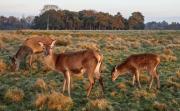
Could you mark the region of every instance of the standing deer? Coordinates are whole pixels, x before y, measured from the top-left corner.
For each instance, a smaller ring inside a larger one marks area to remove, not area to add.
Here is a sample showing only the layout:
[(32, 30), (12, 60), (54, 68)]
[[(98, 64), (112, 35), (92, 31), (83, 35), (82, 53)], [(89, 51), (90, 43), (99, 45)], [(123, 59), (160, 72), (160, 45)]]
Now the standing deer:
[(154, 78), (156, 78), (157, 82), (157, 87), (160, 88), (159, 73), (158, 75), (157, 68), (160, 63), (160, 57), (158, 55), (152, 54), (138, 54), (136, 55), (132, 55), (127, 58), (123, 63), (118, 65), (114, 67), (111, 74), (112, 76), (112, 81), (115, 81), (118, 76), (122, 75), (127, 72), (131, 72), (133, 75), (133, 79), (132, 83), (133, 85), (135, 84), (135, 80), (137, 80), (139, 88), (141, 88), (141, 85), (139, 79), (140, 73), (138, 73), (142, 70), (146, 70), (149, 73), (151, 77), (150, 80), (149, 89), (151, 88)]
[(12, 57), (10, 57), (12, 64), (11, 66), (13, 70), (17, 70), (19, 69), (19, 65), (22, 60), (26, 59), (27, 56), (30, 55), (29, 62), (29, 66), (31, 67), (32, 65), (33, 55), (39, 53), (43, 52), (43, 50), (41, 46), (40, 47), (39, 42), (41, 42), (45, 44), (51, 44), (53, 40), (54, 39), (52, 39), (48, 37), (33, 37), (31, 38), (27, 38), (24, 42), (22, 46), (20, 46), (20, 47), (16, 54)]
[(67, 84), (68, 94), (70, 97), (70, 90), (71, 76), (76, 75), (78, 75), (78, 73), (87, 73), (90, 85), (89, 86), (87, 89), (87, 96), (89, 96), (93, 86), (95, 82), (94, 78), (98, 79), (102, 89), (104, 92), (104, 88), (102, 78), (100, 74), (100, 69), (102, 62), (103, 57), (99, 52), (92, 50), (87, 50), (75, 52), (64, 53), (56, 54), (53, 52), (53, 48), (56, 41), (53, 41), (51, 45), (43, 44), (45, 43), (39, 42), (39, 43), (44, 50), (45, 61), (47, 65), (48, 66), (53, 70), (58, 71), (56, 72), (61, 72), (64, 74), (63, 93), (64, 93)]

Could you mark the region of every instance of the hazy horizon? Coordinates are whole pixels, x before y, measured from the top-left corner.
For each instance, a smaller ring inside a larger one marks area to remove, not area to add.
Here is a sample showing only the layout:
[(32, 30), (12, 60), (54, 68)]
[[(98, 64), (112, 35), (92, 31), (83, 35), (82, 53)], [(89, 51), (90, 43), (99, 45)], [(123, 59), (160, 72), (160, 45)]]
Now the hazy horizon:
[(65, 9), (73, 11), (78, 11), (86, 9), (91, 9), (93, 10), (107, 12), (114, 15), (118, 12), (122, 12), (121, 13), (126, 19), (130, 16), (132, 12), (138, 11), (142, 13), (145, 17), (145, 22), (154, 21), (162, 21), (164, 20), (170, 23), (171, 22), (180, 22), (180, 15), (176, 15), (180, 13), (180, 6), (179, 8), (180, 1), (178, 0), (165, 0), (167, 1), (161, 0), (157, 0), (159, 1), (153, 0), (149, 1), (141, 0), (135, 1), (129, 0), (123, 1), (125, 0), (115, 0), (112, 2), (101, 0), (96, 1), (94, 0), (89, 1), (81, 0), (71, 1), (73, 0), (37, 0), (26, 1), (20, 0), (16, 0), (10, 1), (12, 0), (7, 0), (5, 1), (1, 1), (0, 6), (0, 15), (7, 16), (14, 16), (18, 17), (27, 16), (31, 15), (34, 16), (39, 14), (44, 5), (49, 4), (51, 4), (58, 5), (60, 9)]

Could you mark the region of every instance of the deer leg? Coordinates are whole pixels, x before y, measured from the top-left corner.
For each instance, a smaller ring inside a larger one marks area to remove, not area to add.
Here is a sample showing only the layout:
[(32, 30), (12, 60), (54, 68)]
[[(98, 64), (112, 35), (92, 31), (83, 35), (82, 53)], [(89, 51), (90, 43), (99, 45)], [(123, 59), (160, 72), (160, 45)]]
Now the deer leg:
[(89, 82), (90, 84), (87, 90), (87, 98), (89, 96), (91, 91), (94, 84), (94, 82), (95, 82), (93, 77), (89, 75), (88, 79), (89, 77)]
[(31, 54), (29, 60), (29, 66), (32, 67), (33, 54)]
[(159, 75), (157, 72), (158, 71), (155, 71), (155, 75), (157, 82), (157, 88), (159, 89), (160, 88), (160, 84)]
[(140, 74), (139, 76), (139, 72), (140, 71), (136, 70), (136, 79), (138, 83), (138, 87), (141, 88), (141, 85), (139, 79)]
[(135, 81), (136, 77), (134, 73), (133, 78), (132, 85), (134, 86), (135, 85)]
[(68, 94), (70, 98), (71, 97), (70, 92), (70, 81), (71, 83), (70, 76), (70, 72), (68, 71), (66, 71), (67, 82), (66, 82), (68, 90)]
[(66, 81), (67, 83), (66, 77), (63, 82), (63, 94), (65, 92), (66, 86)]
[(150, 90), (151, 88), (153, 83), (154, 77), (155, 76), (151, 75), (149, 87)]
[(150, 80), (149, 89), (151, 89), (154, 79), (155, 73), (153, 70), (150, 70), (149, 73), (151, 76)]

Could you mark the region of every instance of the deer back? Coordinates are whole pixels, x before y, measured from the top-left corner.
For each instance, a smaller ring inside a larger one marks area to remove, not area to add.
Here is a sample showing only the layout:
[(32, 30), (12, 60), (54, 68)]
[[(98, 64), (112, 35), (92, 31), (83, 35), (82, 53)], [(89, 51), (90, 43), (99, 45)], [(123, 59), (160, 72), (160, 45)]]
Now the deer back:
[(56, 69), (61, 70), (66, 70), (68, 68), (70, 70), (78, 70), (82, 68), (88, 69), (90, 66), (91, 65), (95, 65), (95, 67), (97, 63), (97, 59), (94, 53), (94, 51), (90, 50), (86, 50), (84, 51), (80, 51), (76, 52), (66, 53), (58, 54), (58, 56), (56, 58), (56, 65), (55, 63)]
[(44, 44), (51, 44), (53, 40), (54, 39), (52, 39), (49, 37), (31, 37), (33, 38), (29, 38), (24, 41), (23, 45), (27, 46), (31, 48), (34, 54), (35, 53), (42, 52), (43, 50), (41, 46), (40, 47), (39, 42), (42, 42)]
[(130, 67), (131, 66), (138, 68), (146, 68), (153, 67), (160, 63), (160, 57), (158, 55), (154, 54), (149, 54), (145, 53), (147, 54), (139, 54), (130, 56), (127, 60)]

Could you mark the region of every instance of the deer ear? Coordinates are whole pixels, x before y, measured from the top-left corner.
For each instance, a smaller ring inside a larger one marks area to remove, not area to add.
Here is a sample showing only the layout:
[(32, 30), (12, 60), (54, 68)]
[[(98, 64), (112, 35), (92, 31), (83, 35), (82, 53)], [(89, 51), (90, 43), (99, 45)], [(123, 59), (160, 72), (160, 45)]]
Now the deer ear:
[(41, 47), (43, 47), (45, 45), (41, 42), (38, 42)]
[(115, 66), (115, 72), (117, 72), (117, 66)]
[(54, 40), (51, 44), (50, 46), (52, 47), (50, 48), (54, 47), (54, 46), (56, 42), (56, 40)]

